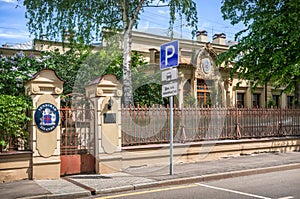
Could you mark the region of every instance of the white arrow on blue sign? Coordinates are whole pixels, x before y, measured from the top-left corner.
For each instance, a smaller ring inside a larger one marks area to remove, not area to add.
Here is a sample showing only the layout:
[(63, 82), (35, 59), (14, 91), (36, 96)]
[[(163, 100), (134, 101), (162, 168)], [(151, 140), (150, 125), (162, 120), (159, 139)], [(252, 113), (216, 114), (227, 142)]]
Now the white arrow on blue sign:
[(168, 68), (177, 67), (179, 64), (179, 44), (178, 40), (174, 40), (176, 41), (169, 42), (161, 45), (160, 48), (160, 69), (163, 70)]

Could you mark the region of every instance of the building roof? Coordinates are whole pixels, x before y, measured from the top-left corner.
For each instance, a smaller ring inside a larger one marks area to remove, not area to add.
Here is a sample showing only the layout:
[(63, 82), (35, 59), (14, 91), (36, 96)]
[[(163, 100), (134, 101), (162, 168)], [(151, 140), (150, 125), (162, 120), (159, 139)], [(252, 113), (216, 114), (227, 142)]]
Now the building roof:
[(14, 49), (23, 50), (33, 50), (34, 48), (34, 44), (33, 40), (29, 41), (28, 41), (24, 43), (15, 44), (11, 44), (7, 43), (2, 45), (2, 48)]

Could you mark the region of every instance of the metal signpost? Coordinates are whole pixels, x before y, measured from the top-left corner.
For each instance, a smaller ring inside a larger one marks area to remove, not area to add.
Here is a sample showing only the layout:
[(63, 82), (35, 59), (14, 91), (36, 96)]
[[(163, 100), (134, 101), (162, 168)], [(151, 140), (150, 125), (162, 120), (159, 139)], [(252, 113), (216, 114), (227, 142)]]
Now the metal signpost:
[(162, 97), (169, 97), (170, 107), (170, 175), (174, 174), (173, 173), (173, 96), (178, 94), (178, 81), (177, 83), (178, 76), (178, 72), (177, 68), (173, 68), (173, 67), (177, 67), (179, 63), (179, 44), (178, 40), (163, 44), (160, 47), (160, 69), (163, 70), (162, 73)]

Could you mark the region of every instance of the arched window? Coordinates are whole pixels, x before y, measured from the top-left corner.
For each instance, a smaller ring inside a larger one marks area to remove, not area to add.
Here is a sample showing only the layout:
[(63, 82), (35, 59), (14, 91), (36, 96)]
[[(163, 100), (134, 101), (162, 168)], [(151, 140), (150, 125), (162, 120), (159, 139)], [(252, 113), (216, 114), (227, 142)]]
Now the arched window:
[(205, 106), (211, 106), (211, 91), (212, 81), (208, 80), (201, 79), (197, 79), (197, 95), (198, 105), (202, 107)]
[(189, 78), (185, 83), (183, 89), (183, 96), (188, 96), (191, 92), (191, 81)]

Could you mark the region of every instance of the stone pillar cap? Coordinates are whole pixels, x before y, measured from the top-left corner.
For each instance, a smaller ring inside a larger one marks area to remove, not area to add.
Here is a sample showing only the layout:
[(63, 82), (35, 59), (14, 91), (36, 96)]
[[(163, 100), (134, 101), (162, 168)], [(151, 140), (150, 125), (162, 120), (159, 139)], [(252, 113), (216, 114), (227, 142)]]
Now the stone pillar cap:
[(54, 70), (50, 69), (43, 69), (34, 74), (33, 78), (32, 78), (25, 83), (25, 89), (26, 95), (37, 94), (61, 94), (63, 91), (63, 87), (64, 81), (60, 79)]
[(90, 96), (94, 93), (95, 93), (95, 96), (121, 96), (122, 94), (122, 86), (118, 80), (117, 79), (115, 75), (107, 74), (109, 75), (100, 76), (94, 80), (89, 83), (86, 87), (87, 95)]

